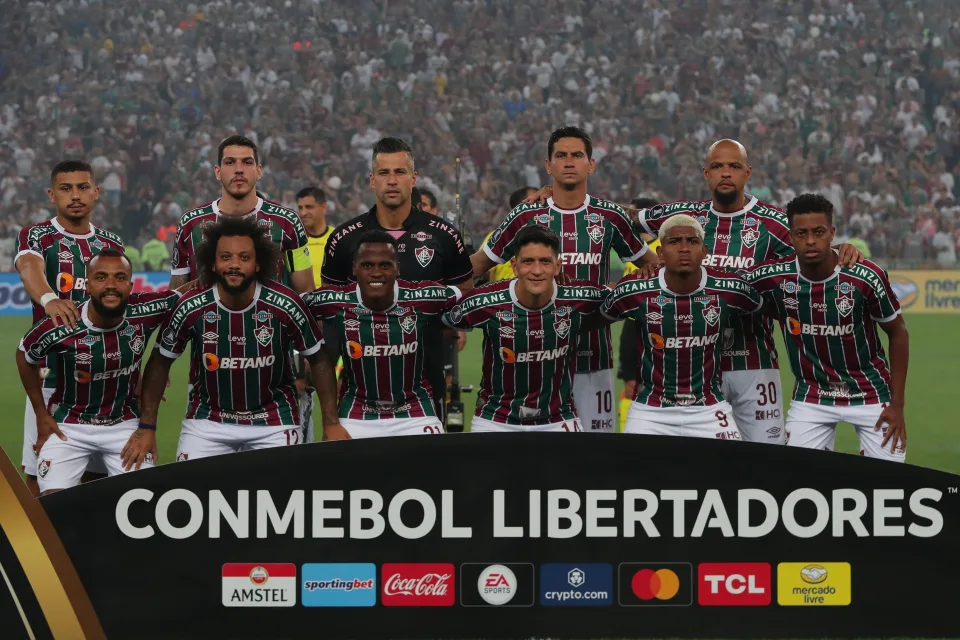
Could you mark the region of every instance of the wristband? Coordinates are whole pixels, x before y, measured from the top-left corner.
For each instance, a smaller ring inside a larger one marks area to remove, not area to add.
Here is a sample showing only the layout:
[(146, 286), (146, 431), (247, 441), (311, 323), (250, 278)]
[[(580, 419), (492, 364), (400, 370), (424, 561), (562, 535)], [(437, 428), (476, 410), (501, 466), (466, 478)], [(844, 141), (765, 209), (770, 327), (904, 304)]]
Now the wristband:
[(153, 431), (155, 432), (157, 428), (156, 425), (148, 424), (141, 421), (138, 425), (138, 429), (143, 429)]
[(51, 292), (43, 295), (40, 299), (40, 305), (43, 309), (50, 302), (54, 300), (58, 300), (59, 296), (56, 294)]

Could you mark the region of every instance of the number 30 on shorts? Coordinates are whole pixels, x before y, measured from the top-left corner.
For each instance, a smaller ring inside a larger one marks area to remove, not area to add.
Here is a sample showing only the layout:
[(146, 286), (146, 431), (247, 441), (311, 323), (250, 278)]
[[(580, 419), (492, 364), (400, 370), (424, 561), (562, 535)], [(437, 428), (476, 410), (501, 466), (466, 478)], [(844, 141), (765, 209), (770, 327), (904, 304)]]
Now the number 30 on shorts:
[(774, 405), (778, 402), (776, 382), (770, 382), (765, 384), (763, 383), (756, 385), (756, 389), (762, 399), (756, 404), (759, 406), (764, 406), (768, 404)]

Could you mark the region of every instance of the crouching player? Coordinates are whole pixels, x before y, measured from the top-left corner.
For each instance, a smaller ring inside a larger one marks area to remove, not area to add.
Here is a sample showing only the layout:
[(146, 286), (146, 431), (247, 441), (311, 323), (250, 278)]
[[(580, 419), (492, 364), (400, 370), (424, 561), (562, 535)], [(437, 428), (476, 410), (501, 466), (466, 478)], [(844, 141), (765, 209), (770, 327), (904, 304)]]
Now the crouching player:
[[(788, 446), (833, 450), (837, 424), (842, 421), (852, 424), (858, 433), (861, 455), (899, 462), (905, 461), (906, 437), (904, 410), (909, 351), (909, 337), (898, 300), (883, 269), (866, 259), (851, 267), (842, 266), (837, 252), (830, 246), (834, 238), (833, 205), (821, 195), (802, 194), (787, 205), (790, 234), (797, 255), (761, 264), (746, 275), (748, 280), (762, 294), (781, 326), (796, 384), (787, 419)], [(878, 326), (889, 336), (890, 367), (879, 338)]]
[(724, 330), (736, 315), (757, 312), (763, 304), (760, 295), (735, 274), (701, 266), (706, 254), (703, 228), (697, 220), (688, 215), (674, 215), (660, 228), (658, 254), (664, 265), (653, 278), (642, 279), (638, 272), (621, 280), (604, 303), (601, 312), (608, 321), (630, 318), (636, 322), (637, 372), (636, 395), (629, 408), (624, 433), (683, 436), (740, 440), (741, 436), (731, 406), (721, 393), (721, 341)]
[[(34, 326), (23, 339), (16, 354), (19, 375), (37, 417), (38, 438), (35, 447), (39, 459), (36, 471), (42, 495), (77, 485), (92, 458), (101, 459), (110, 477), (156, 463), (155, 444), (134, 467), (122, 459), (129, 441), (140, 438), (138, 427), (140, 411), (135, 392), (139, 377), (141, 360), (151, 333), (166, 320), (179, 295), (176, 291), (146, 294), (132, 294), (132, 265), (120, 249), (105, 248), (87, 264), (86, 294), (89, 300), (80, 307), (80, 320), (74, 330), (65, 325), (57, 326), (51, 318), (46, 318)], [(57, 385), (48, 405), (44, 402), (39, 366), (49, 355), (56, 360)]]
[(447, 325), (462, 330), (481, 328), (484, 332), (482, 382), (470, 432), (583, 431), (572, 396), (577, 343), (584, 317), (597, 311), (610, 289), (574, 281), (570, 286), (558, 285), (555, 279), (561, 271), (559, 238), (554, 232), (539, 226), (524, 226), (513, 238), (515, 254), (510, 261), (518, 277), (493, 283), (473, 291), (442, 318)]
[(372, 230), (362, 236), (353, 258), (355, 285), (327, 286), (302, 295), (306, 306), (318, 321), (328, 321), (340, 331), (339, 344), (343, 345), (344, 378), (341, 387), (339, 406), (340, 425), (350, 438), (434, 434), (444, 434), (443, 425), (434, 408), (432, 387), (424, 375), (424, 333), (430, 320), (452, 306), (460, 297), (459, 289), (431, 282), (410, 282), (399, 280), (397, 241), (386, 231)]

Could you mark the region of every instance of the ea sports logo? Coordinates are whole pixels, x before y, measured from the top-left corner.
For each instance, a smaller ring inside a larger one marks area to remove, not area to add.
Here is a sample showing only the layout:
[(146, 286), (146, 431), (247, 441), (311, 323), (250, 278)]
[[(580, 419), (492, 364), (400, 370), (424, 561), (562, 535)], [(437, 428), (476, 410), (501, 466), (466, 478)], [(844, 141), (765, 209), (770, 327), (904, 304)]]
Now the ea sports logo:
[(656, 571), (649, 569), (642, 569), (635, 574), (631, 581), (631, 588), (634, 594), (642, 600), (651, 600), (655, 598), (661, 600), (669, 600), (676, 596), (680, 587), (680, 582), (676, 573), (669, 569), (660, 569)]
[(797, 320), (793, 318), (787, 317), (787, 328), (789, 333), (793, 335), (800, 335), (802, 328), (801, 323)]
[(219, 367), (219, 359), (217, 355), (208, 353), (203, 356), (204, 367), (209, 371), (216, 371)]
[(501, 357), (505, 363), (516, 363), (516, 356), (513, 350), (504, 347), (500, 347), (500, 353)]
[(360, 359), (363, 355), (363, 349), (362, 345), (357, 342), (353, 341), (348, 341), (347, 343), (348, 353), (351, 359)]
[(502, 565), (492, 565), (482, 571), (477, 582), (478, 593), (486, 603), (493, 605), (503, 605), (511, 601), (516, 594), (518, 584), (516, 576), (511, 569)]
[(665, 341), (663, 337), (658, 334), (650, 333), (649, 336), (652, 344), (655, 349), (662, 350), (665, 345)]
[(256, 566), (250, 572), (249, 576), (252, 583), (258, 586), (264, 585), (269, 579), (269, 574), (265, 568), (261, 566)]

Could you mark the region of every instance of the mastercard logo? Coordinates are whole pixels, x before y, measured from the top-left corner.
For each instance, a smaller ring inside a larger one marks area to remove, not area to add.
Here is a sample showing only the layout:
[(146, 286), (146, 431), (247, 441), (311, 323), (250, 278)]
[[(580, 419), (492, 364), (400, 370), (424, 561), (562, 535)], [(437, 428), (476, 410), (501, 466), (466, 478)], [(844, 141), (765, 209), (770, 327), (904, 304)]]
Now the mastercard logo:
[(793, 335), (800, 335), (802, 329), (801, 324), (797, 319), (787, 317), (787, 328), (789, 333)]
[(673, 599), (680, 590), (680, 580), (676, 573), (669, 569), (660, 569), (655, 571), (651, 569), (642, 569), (635, 574), (631, 581), (631, 589), (638, 598), (645, 601), (656, 599), (664, 601)]
[(216, 371), (219, 367), (219, 358), (214, 354), (208, 354), (203, 355), (203, 360), (205, 368), (209, 371)]
[(82, 384), (86, 384), (91, 382), (92, 377), (90, 372), (79, 370), (75, 370), (75, 378), (77, 382)]
[(660, 334), (650, 333), (649, 336), (652, 344), (655, 349), (663, 349), (665, 345), (665, 340)]
[(363, 349), (362, 345), (357, 342), (353, 341), (347, 341), (347, 347), (349, 356), (353, 359), (360, 359), (363, 354)]
[(70, 274), (64, 273), (58, 273), (58, 289), (62, 292), (69, 292), (73, 290), (74, 285), (75, 281), (74, 277)]
[(500, 355), (502, 359), (505, 363), (516, 363), (516, 357), (515, 353), (511, 350), (504, 347), (500, 347)]

